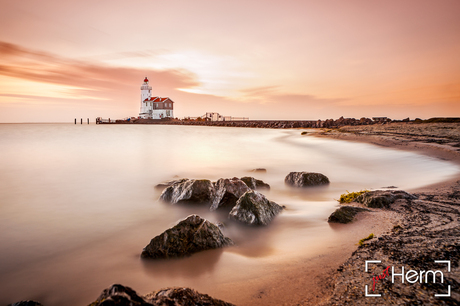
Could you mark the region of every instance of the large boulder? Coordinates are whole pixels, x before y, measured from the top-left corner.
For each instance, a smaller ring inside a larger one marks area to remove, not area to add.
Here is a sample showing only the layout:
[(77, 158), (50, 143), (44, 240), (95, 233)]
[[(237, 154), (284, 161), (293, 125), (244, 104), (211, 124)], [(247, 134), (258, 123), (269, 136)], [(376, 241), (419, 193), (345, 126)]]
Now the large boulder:
[(141, 256), (143, 258), (159, 259), (160, 258), (174, 258), (188, 256), (194, 253), (210, 249), (215, 249), (227, 246), (233, 245), (233, 241), (229, 238), (225, 237), (218, 226), (203, 218), (197, 215), (190, 215), (173, 227), (167, 230), (161, 234), (153, 238), (147, 246), (143, 250)]
[(202, 294), (192, 289), (188, 288), (167, 288), (146, 295), (144, 298), (152, 304), (156, 306), (171, 305), (198, 306), (233, 306), (233, 304), (228, 303), (221, 300), (215, 299), (206, 294)]
[(183, 179), (175, 182), (170, 186), (165, 189), (160, 196), (160, 199), (166, 202), (169, 202), (173, 204), (186, 202), (201, 203), (210, 203), (214, 196), (214, 189), (213, 185), (210, 180), (204, 179), (199, 180), (191, 179)]
[(330, 183), (328, 178), (324, 175), (320, 173), (308, 172), (291, 172), (286, 176), (285, 181), (286, 184), (296, 187), (305, 187), (321, 185), (328, 184)]
[(215, 190), (214, 196), (210, 210), (213, 211), (221, 207), (226, 207), (230, 209), (235, 206), (237, 200), (247, 191), (251, 189), (245, 184), (245, 182), (235, 177), (231, 179), (224, 179), (222, 178), (217, 181), (214, 186)]
[(270, 189), (270, 185), (266, 183), (261, 180), (256, 179), (253, 177), (242, 177), (241, 179), (249, 188), (254, 190), (257, 189)]
[(362, 194), (357, 197), (354, 201), (363, 204), (368, 207), (375, 208), (389, 208), (396, 200), (400, 199), (411, 200), (417, 198), (413, 195), (401, 190), (377, 190), (375, 191), (370, 191)]
[(365, 211), (370, 211), (367, 209), (358, 207), (348, 206), (342, 206), (336, 210), (329, 216), (328, 221), (328, 222), (333, 223), (349, 223), (353, 221), (355, 216), (360, 212)]
[(141, 297), (132, 289), (128, 287), (119, 284), (115, 284), (110, 287), (106, 289), (104, 289), (100, 296), (92, 303), (88, 306), (152, 306), (152, 304), (147, 302)]
[(118, 284), (114, 284), (109, 288), (105, 289), (99, 297), (92, 303), (88, 306), (164, 306), (168, 305), (199, 306), (231, 306), (234, 304), (227, 303), (221, 300), (215, 299), (206, 294), (202, 294), (190, 288), (167, 288), (154, 292), (148, 294), (144, 296), (139, 296), (134, 290), (129, 287)]
[(283, 207), (272, 201), (270, 201), (262, 194), (253, 190), (248, 191), (239, 198), (236, 204), (230, 212), (229, 214), (229, 218), (234, 219), (241, 222), (252, 225), (267, 225), (271, 222), (274, 217), (282, 211)]

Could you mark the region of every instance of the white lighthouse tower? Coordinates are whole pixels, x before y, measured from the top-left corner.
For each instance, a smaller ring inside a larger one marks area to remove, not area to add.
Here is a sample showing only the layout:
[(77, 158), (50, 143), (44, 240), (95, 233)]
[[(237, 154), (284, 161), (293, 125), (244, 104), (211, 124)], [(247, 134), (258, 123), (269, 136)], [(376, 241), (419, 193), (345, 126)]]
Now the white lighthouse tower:
[(145, 119), (162, 119), (173, 118), (173, 108), (174, 102), (168, 97), (152, 97), (151, 94), (152, 87), (149, 85), (149, 81), (146, 76), (143, 83), (141, 86), (141, 103), (139, 117)]
[(149, 86), (149, 81), (147, 77), (145, 77), (144, 82), (141, 86), (141, 99), (140, 114), (139, 114), (141, 118), (146, 118), (151, 117), (151, 114), (149, 114), (149, 108), (147, 104), (146, 100), (149, 100), (151, 97), (152, 86)]

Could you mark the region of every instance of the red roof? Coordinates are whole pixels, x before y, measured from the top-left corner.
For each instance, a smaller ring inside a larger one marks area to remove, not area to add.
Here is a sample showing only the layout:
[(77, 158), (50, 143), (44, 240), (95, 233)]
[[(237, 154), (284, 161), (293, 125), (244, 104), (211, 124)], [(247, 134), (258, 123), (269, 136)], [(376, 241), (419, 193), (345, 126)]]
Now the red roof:
[(147, 77), (145, 77), (144, 82), (148, 82), (149, 81)]
[(168, 100), (173, 103), (174, 103), (173, 101), (168, 98), (170, 97), (162, 97), (164, 98), (156, 97), (152, 97), (149, 99), (145, 99), (144, 101), (160, 102), (166, 102), (164, 101)]

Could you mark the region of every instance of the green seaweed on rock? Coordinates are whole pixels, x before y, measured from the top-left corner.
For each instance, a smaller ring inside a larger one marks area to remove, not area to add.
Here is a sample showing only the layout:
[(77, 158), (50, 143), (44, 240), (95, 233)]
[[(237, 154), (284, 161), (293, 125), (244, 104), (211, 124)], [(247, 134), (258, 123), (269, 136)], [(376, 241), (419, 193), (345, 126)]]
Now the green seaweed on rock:
[(362, 190), (358, 192), (349, 192), (347, 189), (347, 193), (342, 194), (339, 199), (338, 202), (343, 203), (351, 203), (355, 198), (364, 193), (369, 192), (369, 190)]
[(374, 234), (372, 233), (367, 237), (362, 239), (357, 243), (361, 246), (364, 244), (365, 240), (366, 241), (374, 238)]

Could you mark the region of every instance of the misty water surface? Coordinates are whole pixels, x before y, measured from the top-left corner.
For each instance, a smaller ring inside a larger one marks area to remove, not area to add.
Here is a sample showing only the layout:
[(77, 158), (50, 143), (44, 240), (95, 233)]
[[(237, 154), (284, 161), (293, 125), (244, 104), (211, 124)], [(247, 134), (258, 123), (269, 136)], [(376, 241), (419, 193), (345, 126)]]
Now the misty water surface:
[[(300, 135), (301, 130), (282, 130), (187, 126), (128, 125), (14, 124), (0, 124), (0, 131), (0, 305), (26, 299), (36, 299), (47, 305), (85, 305), (93, 301), (103, 289), (114, 283), (129, 285), (142, 293), (168, 286), (189, 286), (208, 293), (212, 287), (243, 281), (250, 277), (257, 277), (263, 270), (288, 260), (327, 252), (328, 245), (340, 243), (340, 236), (325, 221), (337, 204), (336, 199), (347, 190), (376, 189), (393, 185), (406, 190), (445, 180), (458, 173), (459, 168), (451, 163), (412, 153), (376, 147), (372, 145), (333, 140)], [(184, 207), (170, 206), (158, 201), (159, 191), (154, 188), (157, 183), (177, 178), (206, 178), (214, 180), (224, 177), (239, 177), (252, 175), (270, 184), (271, 191), (262, 191), (269, 199), (286, 206), (286, 210), (267, 228), (250, 228), (227, 221), (225, 214), (209, 212), (205, 207)], [(226, 223), (225, 233), (239, 245), (223, 250), (203, 252), (182, 260), (147, 262), (138, 259), (142, 249), (151, 239), (191, 213), (197, 213), (212, 221)], [(321, 172), (330, 178), (331, 184), (326, 187), (297, 190), (284, 186), (284, 178), (291, 171)], [(268, 173), (249, 173), (253, 168), (266, 168)]]

